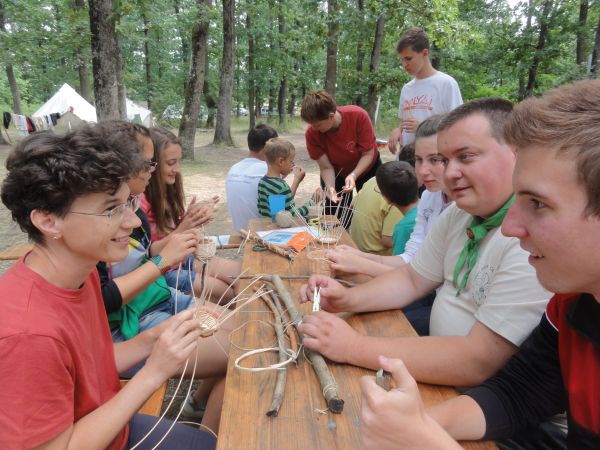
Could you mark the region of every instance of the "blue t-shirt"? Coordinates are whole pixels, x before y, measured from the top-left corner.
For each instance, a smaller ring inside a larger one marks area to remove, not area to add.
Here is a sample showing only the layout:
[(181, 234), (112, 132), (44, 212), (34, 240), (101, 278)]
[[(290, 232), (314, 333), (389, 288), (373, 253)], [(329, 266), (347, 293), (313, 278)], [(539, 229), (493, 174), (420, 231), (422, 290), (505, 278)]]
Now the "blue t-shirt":
[(392, 237), (393, 245), (393, 255), (400, 255), (404, 252), (406, 244), (410, 238), (416, 221), (417, 211), (417, 207), (414, 207), (407, 212), (406, 212), (403, 218), (395, 226)]

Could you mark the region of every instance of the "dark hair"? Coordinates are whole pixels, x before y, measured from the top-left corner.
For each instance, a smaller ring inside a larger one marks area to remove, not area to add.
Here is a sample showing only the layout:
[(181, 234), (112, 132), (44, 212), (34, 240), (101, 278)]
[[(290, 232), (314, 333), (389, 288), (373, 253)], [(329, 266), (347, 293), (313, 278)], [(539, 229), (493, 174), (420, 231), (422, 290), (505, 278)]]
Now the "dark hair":
[[(94, 126), (106, 134), (108, 139), (118, 146), (123, 146), (122, 150), (138, 154), (142, 154), (144, 141), (140, 137), (150, 139), (150, 130), (143, 125), (121, 120), (106, 120), (98, 123)], [(143, 158), (137, 158), (139, 165), (133, 171), (131, 175), (134, 175), (143, 170), (144, 164)], [(129, 144), (134, 144), (133, 146)]]
[(292, 152), (295, 152), (295, 148), (293, 144), (285, 139), (279, 138), (273, 138), (268, 141), (265, 145), (265, 153), (266, 159), (268, 163), (272, 163), (276, 162), (279, 157), (288, 158)]
[(84, 195), (103, 192), (114, 194), (127, 179), (139, 164), (139, 154), (125, 151), (113, 142), (102, 128), (87, 126), (61, 137), (49, 131), (35, 133), (22, 140), (10, 153), (6, 162), (8, 173), (2, 184), (2, 202), (11, 212), (12, 217), (31, 240), (39, 244), (44, 244), (43, 234), (31, 223), (30, 215), (33, 210), (44, 211), (62, 217), (66, 215), (75, 199)]
[(426, 49), (430, 48), (429, 39), (427, 34), (422, 28), (416, 27), (412, 27), (405, 32), (400, 39), (397, 44), (396, 48), (396, 52), (399, 53), (405, 49), (409, 48), (413, 51), (419, 53)]
[(541, 98), (530, 98), (517, 105), (504, 124), (504, 137), (507, 143), (516, 147), (518, 152), (527, 151), (527, 147), (534, 146), (568, 155), (576, 163), (578, 178), (586, 192), (587, 198), (586, 214), (600, 217), (600, 80), (584, 80), (547, 91)]
[(381, 193), (388, 201), (395, 205), (403, 207), (409, 205), (418, 200), (418, 182), (414, 168), (408, 162), (402, 161), (390, 161), (380, 166), (376, 172), (376, 180)]
[(414, 169), (416, 160), (415, 157), (415, 149), (414, 142), (410, 143), (402, 146), (398, 156), (398, 160), (406, 162), (410, 164)]
[(328, 119), (330, 114), (336, 112), (336, 103), (332, 96), (325, 90), (321, 90), (317, 91), (309, 92), (303, 99), (301, 106), (301, 112), (300, 112), (302, 120), (308, 123), (313, 123), (317, 121)]
[(438, 133), (438, 129), (441, 122), (444, 118), (446, 114), (437, 114), (432, 116), (431, 116), (420, 123), (415, 133), (415, 142), (417, 139), (424, 138), (434, 136)]
[(438, 132), (448, 129), (461, 120), (476, 114), (480, 114), (486, 117), (489, 123), (491, 132), (496, 141), (500, 143), (504, 143), (503, 127), (506, 120), (513, 109), (513, 104), (509, 101), (501, 98), (493, 97), (487, 97), (474, 100), (459, 106), (445, 115), (438, 126)]
[(185, 198), (181, 173), (177, 173), (174, 185), (167, 185), (163, 179), (162, 175), (161, 166), (164, 162), (164, 151), (167, 146), (172, 145), (177, 145), (182, 146), (180, 140), (171, 132), (163, 128), (150, 128), (150, 135), (154, 148), (154, 159), (157, 163), (157, 170), (153, 173), (149, 183), (146, 188), (145, 193), (147, 199), (156, 224), (157, 230), (160, 235), (165, 235), (172, 231), (180, 223), (185, 212)]
[(273, 128), (265, 124), (259, 124), (250, 130), (247, 137), (248, 146), (250, 151), (254, 152), (258, 152), (263, 149), (267, 141), (270, 139), (278, 137), (277, 131)]

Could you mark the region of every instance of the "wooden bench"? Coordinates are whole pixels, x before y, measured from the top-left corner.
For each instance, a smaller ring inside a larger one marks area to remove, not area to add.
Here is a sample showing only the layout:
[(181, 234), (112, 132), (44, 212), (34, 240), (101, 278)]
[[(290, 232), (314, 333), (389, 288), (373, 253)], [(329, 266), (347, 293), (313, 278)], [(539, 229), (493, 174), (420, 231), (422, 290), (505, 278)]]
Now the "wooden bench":
[(0, 252), (0, 260), (16, 260), (27, 253), (33, 248), (33, 244), (28, 242), (26, 243), (16, 244), (5, 249)]
[[(167, 380), (153, 393), (139, 410), (139, 413), (158, 417), (160, 415), (165, 395), (167, 390), (168, 380)], [(124, 386), (129, 380), (120, 380), (121, 386)]]

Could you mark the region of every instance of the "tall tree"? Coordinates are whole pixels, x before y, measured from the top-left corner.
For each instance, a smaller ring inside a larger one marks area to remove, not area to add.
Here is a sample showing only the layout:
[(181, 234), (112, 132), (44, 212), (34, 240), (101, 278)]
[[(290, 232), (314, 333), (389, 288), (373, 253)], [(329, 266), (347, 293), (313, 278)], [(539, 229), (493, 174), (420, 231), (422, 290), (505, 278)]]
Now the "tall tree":
[(544, 0), (541, 13), (538, 18), (539, 24), (538, 38), (534, 53), (528, 74), (528, 80), (525, 92), (525, 96), (528, 97), (533, 95), (536, 84), (537, 75), (540, 62), (542, 58), (542, 54), (547, 42), (549, 30), (549, 21), (553, 6), (553, 0)]
[(217, 107), (217, 114), (213, 144), (225, 144), (229, 146), (233, 145), (230, 128), (231, 110), (231, 103), (233, 88), (234, 54), (234, 26), (235, 4), (235, 0), (223, 0), (223, 53), (221, 65), (219, 95)]
[(381, 52), (384, 40), (385, 26), (385, 18), (386, 12), (382, 12), (377, 19), (375, 26), (375, 38), (374, 38), (369, 69), (370, 80), (368, 88), (367, 110), (373, 124), (375, 124), (375, 115), (377, 99), (377, 85), (374, 80), (374, 77), (379, 67), (381, 56)]
[(582, 64), (586, 62), (586, 41), (587, 31), (586, 26), (587, 18), (588, 14), (589, 4), (588, 0), (580, 0), (579, 5), (579, 12), (577, 33), (576, 46), (576, 62), (578, 65)]
[(119, 95), (119, 79), (121, 67), (120, 58), (120, 50), (115, 27), (115, 15), (113, 11), (111, 0), (89, 0), (89, 7), (94, 83), (94, 88), (98, 120), (117, 119), (126, 119), (126, 114), (122, 114)]
[[(6, 61), (5, 65), (5, 69), (9, 84), (11, 92), (13, 107), (13, 112), (17, 114), (22, 114), (20, 93), (19, 90), (12, 63)], [(0, 31), (2, 34), (6, 33), (5, 22), (4, 2), (0, 0)]]
[(150, 23), (145, 1), (141, 1), (139, 5), (143, 23), (144, 43), (144, 55), (146, 79), (147, 94), (146, 99), (148, 109), (152, 109), (153, 99), (153, 87), (152, 62), (150, 44)]
[(335, 98), (337, 78), (337, 61), (338, 39), (339, 28), (338, 17), (338, 9), (337, 0), (328, 0), (328, 28), (326, 50), (326, 67), (325, 90)]
[(76, 40), (75, 57), (79, 80), (79, 93), (86, 101), (91, 101), (88, 71), (89, 57), (88, 59), (89, 43), (89, 38), (88, 34), (85, 30), (86, 26), (83, 16), (87, 14), (84, 0), (74, 0), (74, 10), (76, 17), (75, 33), (78, 38)]
[(251, 17), (253, 13), (252, 4), (252, 0), (247, 0), (246, 3), (247, 8), (246, 15), (246, 27), (248, 46), (247, 64), (248, 76), (248, 100), (249, 122), (249, 128), (252, 129), (256, 124), (255, 90), (254, 80), (255, 76), (254, 49), (254, 31), (252, 25), (252, 21)]
[(206, 69), (207, 45), (209, 26), (210, 10), (212, 6), (212, 0), (197, 0), (199, 9), (197, 19), (193, 27), (192, 32), (191, 61), (185, 88), (184, 99), (185, 101), (179, 129), (179, 137), (182, 143), (183, 157), (186, 159), (194, 159), (194, 142), (198, 118), (200, 111), (200, 104)]
[[(364, 44), (364, 40), (359, 37), (356, 41), (357, 42), (356, 55), (356, 73), (360, 80), (360, 75), (362, 74), (365, 55)], [(362, 92), (360, 89), (356, 89), (356, 95), (354, 99), (354, 104), (362, 107)], [(357, 0), (357, 6), (359, 17), (364, 17), (364, 0)]]
[[(280, 128), (285, 129), (286, 125), (286, 110), (285, 105), (287, 89), (287, 67), (281, 73), (277, 104), (279, 122), (278, 123)], [(279, 33), (278, 38), (278, 42), (279, 58), (283, 58), (285, 54), (285, 38), (286, 30), (284, 10), (284, 4), (283, 0), (278, 0), (278, 29)]]
[(592, 64), (590, 73), (590, 77), (593, 78), (597, 77), (599, 72), (600, 72), (599, 68), (600, 58), (600, 17), (599, 17), (597, 26), (595, 32), (595, 42), (594, 49), (592, 55)]

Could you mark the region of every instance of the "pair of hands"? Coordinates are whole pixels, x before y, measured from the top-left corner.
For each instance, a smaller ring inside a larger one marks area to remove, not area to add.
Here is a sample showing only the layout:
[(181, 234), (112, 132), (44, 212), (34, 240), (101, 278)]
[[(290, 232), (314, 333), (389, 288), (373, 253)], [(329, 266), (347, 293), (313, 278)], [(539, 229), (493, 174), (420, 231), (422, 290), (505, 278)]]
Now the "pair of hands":
[(198, 202), (195, 196), (194, 196), (191, 201), (182, 220), (173, 233), (177, 233), (184, 232), (191, 229), (196, 228), (212, 220), (213, 216), (217, 209), (216, 206), (220, 200), (220, 196), (215, 196), (208, 200)]
[(379, 356), (380, 367), (391, 373), (393, 388), (388, 392), (376, 384), (373, 376), (361, 377), (360, 384), (362, 394), (361, 413), (361, 427), (362, 449), (367, 450), (394, 450), (400, 448), (436, 448), (436, 446), (428, 447), (425, 441), (439, 431), (439, 427), (426, 412), (415, 380), (410, 374), (402, 361)]
[[(150, 330), (155, 340), (150, 354), (142, 370), (153, 376), (159, 384), (178, 373), (188, 358), (192, 357), (201, 336), (200, 322), (195, 318), (196, 308), (184, 310)], [(205, 309), (217, 319), (217, 312), (210, 309)]]
[(327, 252), (326, 256), (329, 260), (330, 266), (333, 270), (352, 274), (363, 273), (365, 258), (360, 250), (347, 245), (339, 245)]
[(312, 314), (304, 316), (298, 331), (303, 334), (303, 343), (307, 348), (317, 351), (327, 358), (337, 362), (350, 362), (352, 358), (352, 353), (356, 347), (356, 343), (360, 336), (347, 322), (332, 313), (346, 311), (349, 307), (346, 299), (347, 289), (339, 283), (331, 278), (323, 275), (314, 275), (309, 278), (308, 284), (302, 286), (300, 292), (300, 303), (312, 301), (315, 289), (320, 288), (320, 302), (321, 310)]
[[(353, 172), (345, 178), (345, 184), (341, 192), (343, 194), (351, 191), (355, 188), (356, 184), (356, 176)], [(341, 200), (341, 196), (336, 191), (335, 186), (328, 186), (325, 192), (327, 196), (333, 203), (337, 203)]]
[(405, 131), (409, 133), (415, 133), (419, 125), (419, 121), (413, 117), (409, 117), (411, 118), (404, 119), (399, 127), (393, 130), (388, 138), (388, 148), (392, 154), (396, 154), (398, 144), (402, 144), (402, 131)]

